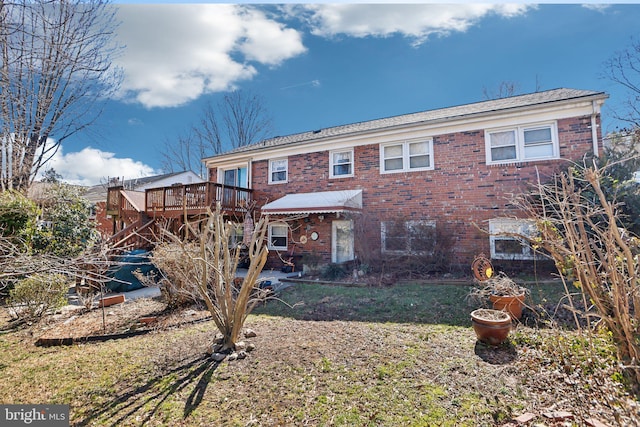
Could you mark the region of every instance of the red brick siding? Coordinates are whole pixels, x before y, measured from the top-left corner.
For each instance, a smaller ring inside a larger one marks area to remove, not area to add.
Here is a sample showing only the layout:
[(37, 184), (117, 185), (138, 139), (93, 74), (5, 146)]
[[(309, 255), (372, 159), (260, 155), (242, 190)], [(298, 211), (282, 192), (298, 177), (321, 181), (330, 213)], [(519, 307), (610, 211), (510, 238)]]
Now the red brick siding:
[(107, 218), (106, 211), (106, 201), (96, 202), (95, 210), (96, 214), (95, 221), (96, 228), (97, 230), (103, 238), (109, 238), (113, 233), (113, 223), (111, 218)]
[[(371, 247), (380, 247), (380, 221), (402, 218), (434, 220), (440, 225), (447, 224), (447, 229), (456, 230), (454, 250), (463, 264), (470, 263), (474, 255), (481, 252), (489, 253), (489, 238), (478, 227), (487, 230), (487, 219), (518, 214), (509, 205), (509, 196), (526, 190), (528, 185), (536, 182), (536, 168), (542, 179), (568, 164), (565, 160), (526, 162), (503, 165), (486, 165), (484, 130), (438, 135), (433, 138), (433, 155), (435, 170), (380, 175), (378, 144), (354, 147), (354, 178), (329, 179), (329, 151), (324, 151), (288, 157), (288, 184), (268, 184), (268, 161), (255, 161), (252, 167), (252, 185), (255, 199), (259, 206), (290, 193), (359, 189), (363, 189), (363, 210), (369, 218), (373, 218), (374, 231), (368, 234), (377, 240), (366, 242)], [(591, 118), (586, 117), (558, 120), (558, 130), (560, 154), (563, 159), (579, 160), (585, 153), (592, 151)], [(304, 245), (300, 245), (296, 251), (319, 253), (327, 263), (330, 259), (331, 222), (335, 215), (326, 215), (322, 223), (313, 215), (309, 224), (301, 220), (294, 225), (293, 240), (298, 241), (301, 235), (309, 236), (313, 230), (321, 236), (316, 242), (310, 240)], [(269, 265), (276, 266), (279, 261), (272, 259)]]

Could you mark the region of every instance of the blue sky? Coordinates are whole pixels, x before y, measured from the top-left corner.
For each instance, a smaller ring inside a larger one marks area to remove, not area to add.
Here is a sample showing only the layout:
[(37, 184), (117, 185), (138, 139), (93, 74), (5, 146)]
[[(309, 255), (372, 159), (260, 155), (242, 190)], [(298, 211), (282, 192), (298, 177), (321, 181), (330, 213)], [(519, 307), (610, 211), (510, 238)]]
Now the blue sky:
[(244, 4), (119, 4), (118, 40), (127, 47), (115, 62), (124, 70), (124, 80), (119, 97), (108, 101), (104, 113), (92, 131), (67, 140), (50, 165), (70, 183), (95, 184), (117, 175), (126, 179), (160, 173), (160, 151), (166, 141), (174, 140), (196, 122), (206, 101), (217, 102), (226, 90), (244, 89), (263, 96), (274, 123), (274, 135), (282, 135), (384, 117), (485, 100), (484, 91), (495, 92), (502, 81), (515, 82), (518, 94), (563, 87), (607, 92), (611, 95), (603, 110), (603, 128), (607, 132), (619, 125), (612, 118), (612, 109), (620, 107), (627, 93), (603, 77), (603, 63), (617, 51), (628, 47), (639, 35), (640, 5), (520, 4), (362, 4), (266, 5)]

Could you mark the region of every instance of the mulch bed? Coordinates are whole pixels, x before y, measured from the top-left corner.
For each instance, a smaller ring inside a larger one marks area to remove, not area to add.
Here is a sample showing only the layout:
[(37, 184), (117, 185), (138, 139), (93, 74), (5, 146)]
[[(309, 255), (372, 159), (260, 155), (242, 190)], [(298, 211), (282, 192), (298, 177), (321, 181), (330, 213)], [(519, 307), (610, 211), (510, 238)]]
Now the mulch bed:
[(209, 312), (194, 306), (178, 310), (168, 311), (165, 303), (152, 299), (129, 300), (124, 303), (102, 308), (94, 308), (90, 310), (80, 307), (68, 306), (56, 314), (47, 318), (33, 330), (37, 345), (66, 345), (78, 342), (99, 341), (110, 339), (124, 338), (145, 333), (156, 330), (162, 330), (209, 319)]

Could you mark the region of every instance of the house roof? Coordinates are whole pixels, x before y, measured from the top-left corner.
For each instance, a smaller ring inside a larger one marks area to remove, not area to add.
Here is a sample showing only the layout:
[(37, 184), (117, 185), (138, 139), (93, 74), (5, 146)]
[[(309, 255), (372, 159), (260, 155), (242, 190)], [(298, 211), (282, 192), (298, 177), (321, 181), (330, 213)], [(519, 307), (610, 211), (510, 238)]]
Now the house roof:
[(263, 214), (296, 214), (329, 213), (342, 212), (348, 210), (358, 210), (362, 209), (362, 190), (344, 190), (342, 191), (330, 191), (306, 193), (288, 194), (279, 199), (264, 205), (261, 210)]
[(99, 184), (94, 186), (88, 187), (84, 195), (85, 198), (93, 202), (97, 202), (106, 200), (107, 194), (107, 188), (110, 186), (122, 185), (125, 190), (134, 190), (151, 183), (158, 182), (174, 176), (177, 176), (188, 173), (194, 173), (190, 171), (179, 171), (181, 172), (176, 172), (158, 175), (137, 178), (125, 180), (119, 180), (105, 184)]
[(459, 119), (472, 116), (526, 108), (565, 101), (605, 99), (609, 96), (602, 92), (564, 88), (556, 89), (456, 106), (366, 121), (271, 138), (254, 144), (238, 148), (203, 160), (204, 161), (231, 154), (247, 152), (266, 148), (313, 141), (325, 138), (378, 130), (414, 124), (436, 122)]
[(145, 193), (143, 192), (132, 190), (121, 190), (122, 195), (129, 201), (136, 211), (141, 212), (145, 211)]

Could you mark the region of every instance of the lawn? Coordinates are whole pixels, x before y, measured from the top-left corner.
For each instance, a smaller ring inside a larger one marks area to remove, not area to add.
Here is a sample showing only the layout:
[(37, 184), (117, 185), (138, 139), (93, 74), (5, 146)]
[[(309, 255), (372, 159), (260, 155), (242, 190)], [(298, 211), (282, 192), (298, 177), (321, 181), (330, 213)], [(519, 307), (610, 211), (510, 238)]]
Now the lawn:
[[(100, 343), (46, 348), (33, 346), (36, 328), (0, 333), (0, 403), (61, 403), (70, 405), (72, 425), (296, 426), (301, 425), (324, 426), (464, 426), (501, 425), (520, 414), (532, 413), (534, 422), (555, 425), (542, 414), (563, 410), (571, 413), (577, 426), (590, 417), (615, 425), (617, 415), (622, 425), (637, 421), (630, 418), (635, 401), (627, 399), (608, 339), (598, 337), (595, 347), (575, 330), (561, 332), (521, 326), (512, 332), (510, 342), (496, 349), (477, 343), (467, 315), (471, 309), (464, 300), (469, 287), (457, 285), (406, 284), (382, 288), (365, 288), (304, 284), (285, 289), (279, 296), (285, 303), (271, 300), (249, 316), (246, 326), (255, 330), (258, 336), (249, 340), (257, 346), (246, 359), (216, 364), (205, 354), (214, 333), (212, 321), (151, 333), (146, 335)], [(538, 301), (558, 299), (557, 285), (536, 286), (531, 295)]]

